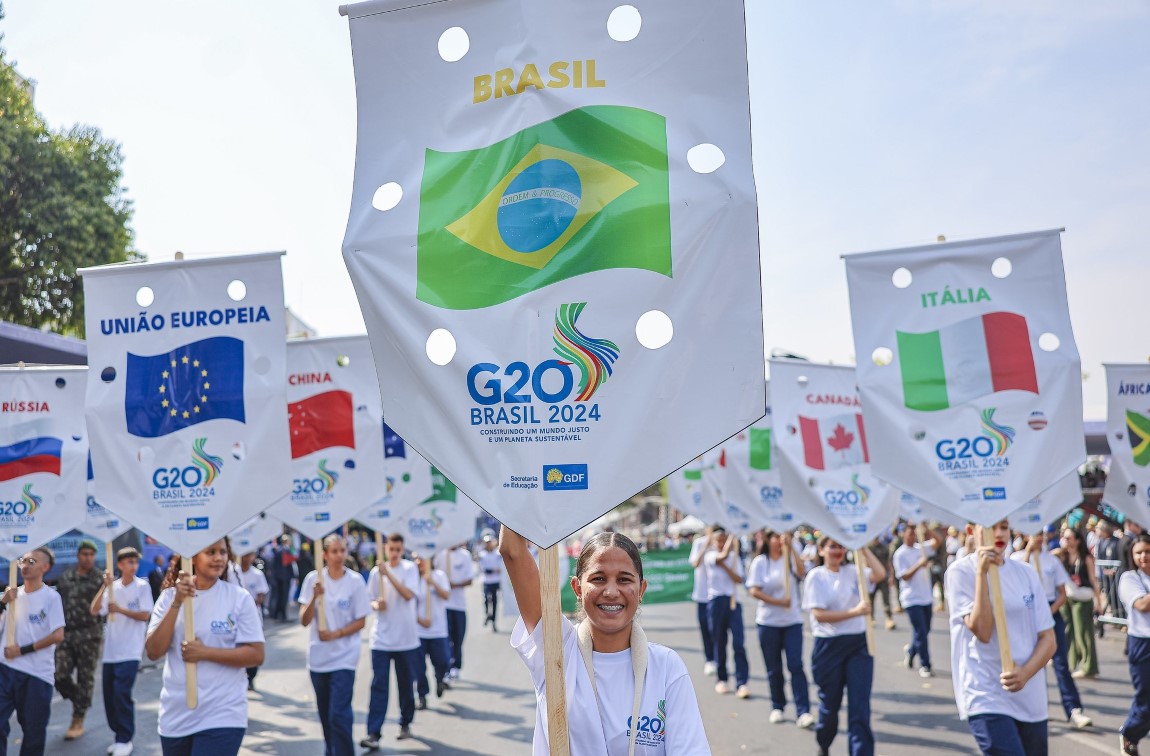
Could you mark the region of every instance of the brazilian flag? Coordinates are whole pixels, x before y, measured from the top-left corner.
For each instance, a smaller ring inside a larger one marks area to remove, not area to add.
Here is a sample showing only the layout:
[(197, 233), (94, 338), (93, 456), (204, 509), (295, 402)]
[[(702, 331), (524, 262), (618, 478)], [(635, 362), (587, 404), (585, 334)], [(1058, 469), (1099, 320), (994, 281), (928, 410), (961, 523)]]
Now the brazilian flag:
[(1150, 462), (1150, 417), (1128, 410), (1126, 414), (1127, 431), (1135, 464), (1139, 466), (1147, 466)]
[(647, 110), (618, 106), (594, 106), (574, 110), (484, 148), (450, 153), (427, 150), (421, 186), (417, 259), (417, 298), (446, 309), (475, 309), (502, 303), (553, 283), (593, 271), (615, 268), (639, 268), (671, 277), (670, 221), (665, 117)]

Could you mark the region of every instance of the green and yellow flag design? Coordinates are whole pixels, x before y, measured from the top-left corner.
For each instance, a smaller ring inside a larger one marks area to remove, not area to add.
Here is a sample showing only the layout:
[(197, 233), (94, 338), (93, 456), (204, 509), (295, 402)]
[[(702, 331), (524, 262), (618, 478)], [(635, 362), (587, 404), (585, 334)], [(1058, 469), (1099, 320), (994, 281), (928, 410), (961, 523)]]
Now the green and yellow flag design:
[(502, 303), (553, 283), (593, 271), (615, 268), (639, 268), (671, 277), (670, 219), (665, 118), (653, 112), (623, 106), (594, 106), (575, 110), (524, 130), (488, 147), (453, 154), (427, 150), (421, 187), (417, 260), (417, 298), (446, 309), (475, 309)]
[(1143, 414), (1127, 410), (1126, 417), (1127, 433), (1132, 452), (1133, 459), (1136, 465), (1143, 466), (1150, 464), (1150, 418)]

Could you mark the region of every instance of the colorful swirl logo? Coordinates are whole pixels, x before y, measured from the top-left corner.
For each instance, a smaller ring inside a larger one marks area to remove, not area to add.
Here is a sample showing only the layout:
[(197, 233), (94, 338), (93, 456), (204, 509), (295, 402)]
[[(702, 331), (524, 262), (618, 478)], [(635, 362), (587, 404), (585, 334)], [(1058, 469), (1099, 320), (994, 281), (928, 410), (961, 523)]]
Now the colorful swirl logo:
[(995, 454), (1000, 457), (1004, 455), (1012, 443), (1016, 434), (1015, 429), (995, 422), (992, 418), (997, 408), (988, 408), (981, 412), (982, 433), (993, 441), (995, 448)]
[(327, 469), (326, 466), (327, 459), (320, 459), (318, 465), (318, 469), (317, 476), (324, 482), (325, 492), (330, 492), (334, 487), (338, 481), (339, 477), (339, 473)]
[(667, 731), (666, 729), (667, 717), (666, 704), (665, 699), (659, 699), (657, 707), (657, 717), (663, 721), (664, 725), (662, 732), (665, 737)]
[(443, 523), (443, 519), (439, 516), (435, 508), (432, 508), (430, 512), (430, 519), (434, 525), (434, 529), (437, 531), (440, 529)]
[(25, 503), (27, 508), (25, 514), (30, 515), (38, 510), (42, 502), (42, 497), (33, 494), (31, 490), (33, 484), (24, 484), (21, 500)]
[(857, 495), (859, 503), (863, 504), (867, 502), (871, 493), (870, 489), (859, 482), (857, 473), (852, 475), (851, 482), (851, 490)]
[(202, 485), (210, 487), (222, 469), (223, 462), (222, 458), (211, 454), (205, 451), (204, 447), (207, 438), (196, 438), (193, 444), (193, 463), (203, 474)]
[(562, 304), (557, 311), (554, 332), (554, 350), (564, 363), (577, 365), (581, 372), (577, 401), (588, 401), (612, 373), (612, 367), (620, 354), (618, 346), (610, 340), (590, 338), (580, 332), (576, 323), (587, 303)]

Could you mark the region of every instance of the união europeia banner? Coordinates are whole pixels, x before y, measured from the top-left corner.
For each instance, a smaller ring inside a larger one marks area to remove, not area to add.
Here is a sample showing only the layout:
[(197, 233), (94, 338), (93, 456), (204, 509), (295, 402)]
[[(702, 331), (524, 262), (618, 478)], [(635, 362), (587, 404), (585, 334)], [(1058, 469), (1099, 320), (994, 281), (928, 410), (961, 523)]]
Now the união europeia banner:
[(1077, 468), (1085, 460), (1080, 365), (1068, 313), (1058, 230), (847, 256), (846, 263), (858, 367), (857, 372), (871, 444), (875, 474), (897, 487), (971, 521), (988, 524), (1009, 515)]
[(365, 3), (348, 6), (359, 111), (356, 174), (343, 253), (367, 322), (389, 425), (489, 513), (541, 546), (551, 545), (763, 416), (762, 349), (762, 324), (755, 192), (750, 159), (746, 42), (742, 3), (677, 0), (621, 9), (642, 21), (620, 28), (615, 4), (491, 2)]
[(197, 553), (291, 491), (291, 456), (285, 394), (285, 349), (280, 252), (214, 259), (108, 266), (83, 270), (89, 366), (86, 415), (90, 437), (95, 500), (159, 541), (185, 555)]

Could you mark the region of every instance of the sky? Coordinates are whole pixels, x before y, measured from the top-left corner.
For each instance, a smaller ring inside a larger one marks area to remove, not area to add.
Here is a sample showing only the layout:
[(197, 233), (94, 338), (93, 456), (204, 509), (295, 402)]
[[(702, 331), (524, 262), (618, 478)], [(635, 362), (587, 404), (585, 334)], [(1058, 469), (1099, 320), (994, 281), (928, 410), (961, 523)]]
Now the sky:
[[(969, 0), (748, 0), (747, 13), (754, 166), (758, 190), (766, 347), (842, 364), (854, 362), (843, 254), (929, 243), (941, 235), (957, 240), (1062, 227), (1070, 312), (1083, 365), (1086, 418), (1105, 418), (1104, 363), (1150, 360), (1150, 341), (1138, 329), (1150, 265), (1140, 226), (1150, 202), (1150, 5), (1140, 0), (1008, 0), (994, 3)], [(317, 0), (151, 0), (5, 0), (0, 43), (23, 76), (36, 80), (35, 105), (53, 128), (90, 123), (123, 146), (126, 194), (135, 204), (135, 246), (151, 260), (284, 249), (286, 303), (323, 337), (364, 332), (363, 322), (341, 255), (354, 170), (356, 104), (347, 25), (336, 3)]]

